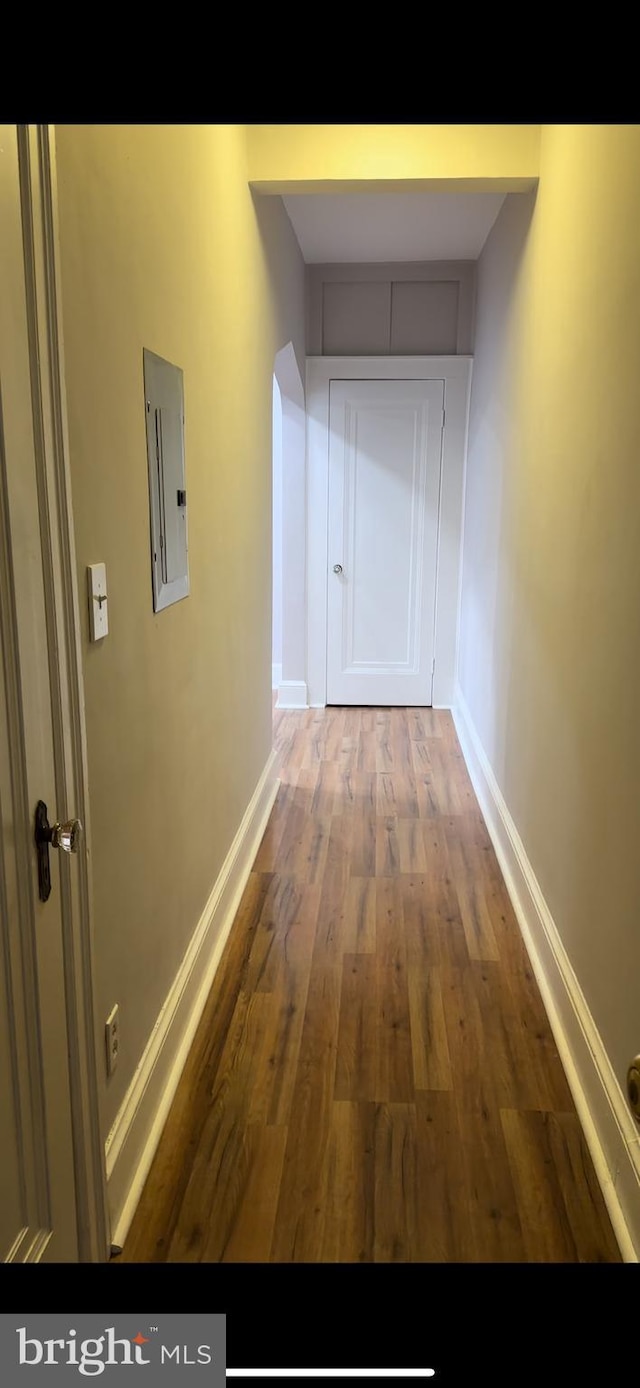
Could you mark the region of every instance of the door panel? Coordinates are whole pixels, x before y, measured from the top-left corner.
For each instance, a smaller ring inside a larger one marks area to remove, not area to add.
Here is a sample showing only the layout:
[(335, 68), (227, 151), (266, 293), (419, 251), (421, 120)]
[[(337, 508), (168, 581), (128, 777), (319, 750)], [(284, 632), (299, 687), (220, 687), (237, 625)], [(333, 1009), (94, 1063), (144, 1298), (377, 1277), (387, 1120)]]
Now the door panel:
[(32, 388), (16, 126), (0, 126), (0, 221), (3, 230), (0, 257), (0, 655), (3, 663), (0, 690), (0, 1111), (0, 1259), (75, 1261), (78, 1252), (73, 1147), (67, 1045), (67, 1007), (61, 899), (61, 865), (55, 852), (50, 853), (52, 890), (47, 904), (39, 901), (32, 818), (39, 798), (47, 803), (51, 823), (57, 816), (54, 744), (49, 661), (57, 658), (49, 646), (40, 524), (47, 503), (36, 462), (43, 447), (42, 426)]
[(330, 388), (328, 633), (327, 694), (328, 703), (372, 705), (429, 705), (432, 685), (436, 566), (444, 385), (443, 381), (379, 381), (334, 381)]

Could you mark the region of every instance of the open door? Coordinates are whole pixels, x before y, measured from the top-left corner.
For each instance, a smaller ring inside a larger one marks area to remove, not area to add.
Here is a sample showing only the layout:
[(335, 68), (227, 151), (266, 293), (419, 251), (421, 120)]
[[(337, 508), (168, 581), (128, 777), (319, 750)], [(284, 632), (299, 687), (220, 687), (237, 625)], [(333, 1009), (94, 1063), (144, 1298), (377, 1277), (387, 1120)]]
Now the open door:
[[(0, 127), (0, 220), (3, 228), (0, 267), (0, 695), (0, 1089), (0, 1257), (5, 1261), (105, 1259), (108, 1246), (96, 1094), (91, 978), (84, 758), (77, 613), (69, 489), (65, 461), (65, 428), (55, 270), (54, 173), (48, 128)], [(40, 854), (36, 847), (36, 813), (39, 802)], [(69, 819), (67, 835), (53, 826)]]

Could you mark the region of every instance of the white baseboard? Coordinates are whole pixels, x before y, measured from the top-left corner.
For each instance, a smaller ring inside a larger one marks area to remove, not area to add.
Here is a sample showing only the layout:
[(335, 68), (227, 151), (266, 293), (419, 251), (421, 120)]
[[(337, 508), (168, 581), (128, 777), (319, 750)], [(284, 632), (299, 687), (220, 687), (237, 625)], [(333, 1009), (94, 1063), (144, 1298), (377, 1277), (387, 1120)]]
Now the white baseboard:
[(138, 1202), (202, 1012), (277, 793), (277, 753), (272, 751), (263, 771), (146, 1046), (105, 1145), (108, 1196), (112, 1245), (122, 1246)]
[(282, 681), (282, 663), (272, 663), (272, 690), (278, 689)]
[(308, 707), (308, 694), (306, 682), (302, 681), (281, 680), (279, 688), (279, 692), (276, 707), (280, 709), (304, 709)]
[(640, 1137), (581, 988), (474, 725), (462, 692), (457, 688), (453, 714), (460, 744), (501, 868), (535, 974), (621, 1252), (626, 1263), (640, 1260)]

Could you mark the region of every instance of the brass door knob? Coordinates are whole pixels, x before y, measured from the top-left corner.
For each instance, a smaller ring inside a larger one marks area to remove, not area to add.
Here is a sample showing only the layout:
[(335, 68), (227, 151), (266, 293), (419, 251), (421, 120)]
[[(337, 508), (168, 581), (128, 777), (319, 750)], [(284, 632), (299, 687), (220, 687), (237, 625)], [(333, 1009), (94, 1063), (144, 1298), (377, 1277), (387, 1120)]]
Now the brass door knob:
[(66, 853), (73, 854), (77, 853), (82, 830), (82, 825), (80, 819), (74, 818), (62, 823), (57, 821), (51, 826), (48, 820), (47, 804), (40, 800), (36, 805), (34, 832), (37, 856), (39, 895), (41, 902), (47, 902), (51, 891), (51, 882), (49, 860), (49, 847), (61, 849)]
[(51, 828), (51, 836), (50, 841), (52, 847), (61, 849), (67, 853), (77, 853), (80, 838), (82, 831), (82, 825), (80, 820), (76, 818), (62, 823), (56, 822)]

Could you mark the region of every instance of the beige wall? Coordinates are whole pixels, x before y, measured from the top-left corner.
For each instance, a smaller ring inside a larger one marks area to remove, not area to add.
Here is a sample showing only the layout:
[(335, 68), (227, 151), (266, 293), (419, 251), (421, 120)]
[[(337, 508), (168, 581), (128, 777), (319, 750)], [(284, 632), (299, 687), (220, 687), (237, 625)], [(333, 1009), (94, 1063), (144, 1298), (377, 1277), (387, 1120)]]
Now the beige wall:
[(640, 514), (640, 255), (640, 127), (554, 127), (543, 130), (538, 197), (508, 197), (480, 258), (468, 466), (459, 682), (476, 727), (621, 1083), (630, 1058), (640, 1050), (638, 979), (640, 975), (640, 739), (638, 731), (640, 560), (638, 525)]
[[(118, 1070), (102, 1094), (105, 1132), (120, 1103), (271, 748), (271, 412), (273, 355), (291, 338), (304, 376), (304, 266), (280, 198), (253, 198), (248, 186), (244, 130), (239, 126), (187, 126), (59, 127), (56, 135), (59, 183), (62, 289), (73, 496), (80, 594), (84, 600), (86, 564), (104, 560), (107, 566), (110, 633), (102, 643), (90, 646), (83, 601), (84, 665), (92, 827), (97, 1018), (100, 1025), (115, 1002), (121, 1009), (121, 1055)], [(191, 597), (154, 616), (152, 608), (142, 352), (146, 346), (184, 370)]]
[(538, 174), (540, 129), (539, 125), (402, 125), (319, 124), (315, 125), (256, 125), (248, 127), (249, 176), (253, 184), (276, 192), (366, 191), (368, 186), (382, 184), (390, 191), (407, 180), (414, 185), (440, 183), (451, 188), (461, 180), (469, 189), (469, 180), (485, 191), (531, 186)]

